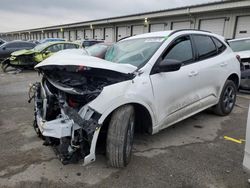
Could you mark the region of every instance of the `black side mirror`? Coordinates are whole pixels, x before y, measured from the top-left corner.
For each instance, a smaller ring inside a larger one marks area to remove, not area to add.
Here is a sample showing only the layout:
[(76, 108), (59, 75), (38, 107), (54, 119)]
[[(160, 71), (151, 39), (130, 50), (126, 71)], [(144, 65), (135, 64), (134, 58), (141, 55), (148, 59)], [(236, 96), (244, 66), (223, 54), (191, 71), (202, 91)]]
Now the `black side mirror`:
[(176, 71), (180, 69), (182, 65), (182, 62), (178, 61), (179, 60), (169, 59), (164, 59), (166, 60), (162, 60), (158, 65), (157, 68), (157, 72), (169, 72)]
[(6, 49), (5, 45), (4, 47), (2, 47), (3, 50), (7, 50)]

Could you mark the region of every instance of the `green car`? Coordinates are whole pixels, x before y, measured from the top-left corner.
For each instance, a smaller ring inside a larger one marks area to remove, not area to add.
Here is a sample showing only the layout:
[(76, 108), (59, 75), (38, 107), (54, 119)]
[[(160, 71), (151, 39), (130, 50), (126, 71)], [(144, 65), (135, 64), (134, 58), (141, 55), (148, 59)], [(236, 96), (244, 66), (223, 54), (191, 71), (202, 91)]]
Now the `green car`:
[(55, 53), (61, 50), (68, 49), (74, 49), (81, 48), (80, 44), (69, 42), (63, 42), (59, 41), (61, 42), (50, 42), (37, 45), (35, 48), (28, 50), (21, 50), (11, 53), (11, 57), (6, 59), (2, 62), (2, 68), (4, 72), (6, 71), (8, 67), (21, 68), (32, 68), (37, 64), (44, 60)]

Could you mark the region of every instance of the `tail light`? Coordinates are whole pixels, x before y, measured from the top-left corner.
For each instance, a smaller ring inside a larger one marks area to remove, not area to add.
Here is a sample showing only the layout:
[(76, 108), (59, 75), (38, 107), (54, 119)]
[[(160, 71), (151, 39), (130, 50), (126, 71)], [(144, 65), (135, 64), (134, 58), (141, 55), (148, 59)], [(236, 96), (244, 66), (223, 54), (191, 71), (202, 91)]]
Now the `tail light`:
[(236, 57), (239, 62), (240, 63), (241, 63), (241, 59), (239, 55), (236, 55)]

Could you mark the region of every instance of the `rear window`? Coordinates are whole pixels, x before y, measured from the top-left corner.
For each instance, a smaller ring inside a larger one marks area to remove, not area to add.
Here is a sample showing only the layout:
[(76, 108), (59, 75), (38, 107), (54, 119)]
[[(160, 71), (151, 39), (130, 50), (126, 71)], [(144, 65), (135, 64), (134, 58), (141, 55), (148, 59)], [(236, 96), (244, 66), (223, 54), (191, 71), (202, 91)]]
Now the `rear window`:
[(217, 49), (214, 43), (211, 38), (211, 37), (203, 35), (193, 35), (193, 36), (197, 51), (198, 51), (199, 59), (200, 60), (206, 59), (213, 56), (217, 54)]
[(212, 38), (217, 48), (218, 52), (219, 53), (223, 52), (226, 48), (226, 47), (222, 42), (217, 39), (213, 37)]

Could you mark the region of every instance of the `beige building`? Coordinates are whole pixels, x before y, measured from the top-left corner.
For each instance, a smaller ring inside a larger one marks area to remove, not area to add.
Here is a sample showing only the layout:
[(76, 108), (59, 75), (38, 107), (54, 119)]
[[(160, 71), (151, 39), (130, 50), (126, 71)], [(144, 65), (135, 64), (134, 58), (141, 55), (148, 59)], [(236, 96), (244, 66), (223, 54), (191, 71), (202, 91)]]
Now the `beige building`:
[(102, 39), (108, 42), (114, 42), (122, 38), (148, 32), (167, 30), (188, 29), (197, 29), (210, 31), (223, 36), (228, 39), (237, 38), (250, 37), (250, 0), (246, 0), (244, 1), (223, 1), (211, 3), (176, 8), (130, 15), (88, 21), (62, 25), (24, 30), (5, 33), (0, 34), (0, 37), (7, 40), (14, 40), (18, 39), (27, 40), (41, 40), (41, 39), (54, 37), (63, 38), (72, 41), (80, 39)]

